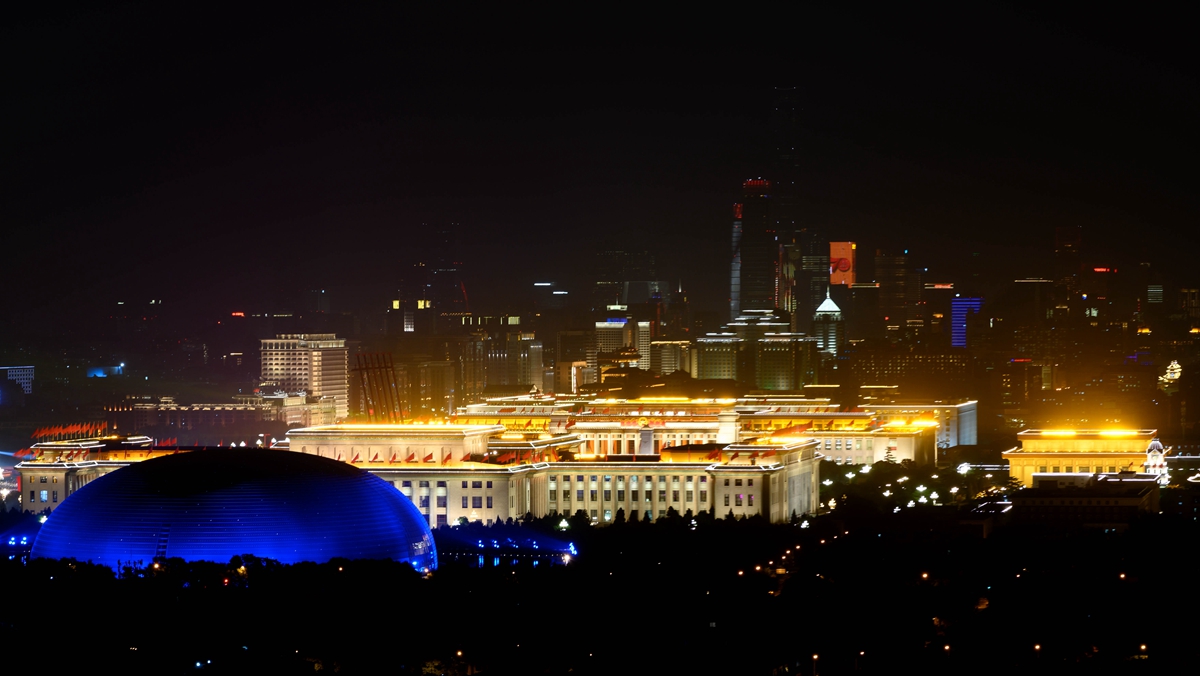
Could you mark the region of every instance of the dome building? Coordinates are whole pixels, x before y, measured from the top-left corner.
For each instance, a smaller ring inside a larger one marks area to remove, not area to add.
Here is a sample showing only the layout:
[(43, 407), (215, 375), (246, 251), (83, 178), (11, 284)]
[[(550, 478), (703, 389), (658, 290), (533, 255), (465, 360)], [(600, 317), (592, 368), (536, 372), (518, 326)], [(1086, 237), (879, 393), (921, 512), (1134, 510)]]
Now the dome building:
[(32, 547), (32, 557), (69, 558), (112, 566), (163, 558), (224, 562), (237, 555), (249, 554), (290, 564), (304, 561), (325, 562), (333, 558), (405, 560), (421, 571), (437, 568), (437, 556), (428, 524), (410, 500), (385, 481), (346, 463), (313, 455), (261, 449), (212, 449), (162, 457), (135, 463), (94, 480), (70, 495), (48, 518)]

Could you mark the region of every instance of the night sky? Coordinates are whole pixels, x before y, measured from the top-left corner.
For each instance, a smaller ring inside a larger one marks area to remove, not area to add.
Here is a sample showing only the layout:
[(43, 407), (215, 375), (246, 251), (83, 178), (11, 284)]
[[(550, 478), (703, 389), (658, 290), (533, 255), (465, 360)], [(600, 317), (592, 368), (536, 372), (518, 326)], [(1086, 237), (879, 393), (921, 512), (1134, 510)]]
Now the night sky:
[(502, 312), (537, 279), (556, 280), (582, 292), (597, 247), (649, 248), (660, 260), (660, 278), (681, 279), (698, 305), (717, 307), (727, 294), (730, 208), (745, 177), (769, 176), (773, 158), (769, 121), (775, 86), (799, 87), (802, 222), (866, 247), (905, 245), (934, 277), (956, 278), (983, 256), (998, 277), (1034, 275), (1052, 248), (1055, 225), (1081, 225), (1090, 252), (1114, 263), (1148, 260), (1181, 283), (1195, 280), (1198, 88), (1189, 16), (1056, 13), (1006, 4), (949, 6), (896, 15), (868, 5), (818, 10), (739, 5), (717, 13), (574, 7), (525, 14), (443, 5), (421, 14), (387, 6), (294, 6), (267, 11), (131, 5), (8, 16), (0, 36), (5, 55), (4, 305), (23, 321), (47, 308), (70, 311), (124, 297), (163, 298), (207, 311), (266, 308), (298, 289), (336, 284), (391, 284), (420, 252), (430, 225), (457, 224), (473, 305)]

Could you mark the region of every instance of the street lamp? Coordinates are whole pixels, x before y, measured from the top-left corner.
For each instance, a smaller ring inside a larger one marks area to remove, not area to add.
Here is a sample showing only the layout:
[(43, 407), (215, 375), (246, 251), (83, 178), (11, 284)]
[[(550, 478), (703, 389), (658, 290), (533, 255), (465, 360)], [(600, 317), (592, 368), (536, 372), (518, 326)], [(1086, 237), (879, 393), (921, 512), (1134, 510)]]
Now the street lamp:
[(818, 654), (812, 654), (812, 662), (813, 666), (812, 671), (813, 676), (816, 676), (817, 672), (817, 666)]

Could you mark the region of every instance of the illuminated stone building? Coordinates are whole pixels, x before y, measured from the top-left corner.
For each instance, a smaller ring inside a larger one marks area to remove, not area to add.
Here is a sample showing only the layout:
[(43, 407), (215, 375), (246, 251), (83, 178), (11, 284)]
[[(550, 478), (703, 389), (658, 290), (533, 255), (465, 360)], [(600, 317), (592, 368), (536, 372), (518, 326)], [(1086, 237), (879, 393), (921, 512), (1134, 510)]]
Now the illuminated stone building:
[(31, 447), (32, 457), (18, 464), (15, 469), (21, 491), (21, 508), (25, 511), (38, 512), (55, 510), (70, 494), (103, 475), (130, 463), (170, 454), (177, 451), (154, 449), (150, 437), (140, 436), (93, 438), (40, 443)]
[(1018, 479), (1027, 487), (1032, 487), (1035, 474), (1079, 473), (1083, 474), (1114, 473), (1125, 471), (1143, 472), (1150, 461), (1150, 451), (1156, 451), (1160, 457), (1166, 453), (1159, 443), (1155, 449), (1157, 430), (1122, 430), (1028, 429), (1017, 434), (1021, 445), (1001, 454), (1009, 463), (1011, 477)]
[(917, 420), (929, 420), (938, 423), (937, 434), (937, 444), (939, 448), (948, 448), (960, 445), (977, 445), (977, 420), (978, 402), (974, 400), (958, 400), (949, 402), (934, 402), (882, 403), (864, 402), (861, 407), (872, 414), (883, 424), (895, 422), (911, 422)]
[[(940, 431), (954, 410), (959, 428), (974, 427), (966, 405), (915, 404), (882, 412), (858, 410), (842, 411), (827, 399), (769, 395), (730, 399), (692, 399), (684, 397), (651, 397), (629, 400), (522, 395), (458, 408), (455, 424), (365, 425), (327, 425), (292, 429), (274, 448), (317, 455), (355, 465), (385, 479), (410, 498), (433, 527), (460, 519), (492, 521), (582, 510), (598, 522), (610, 521), (621, 510), (659, 517), (672, 507), (681, 513), (711, 508), (718, 514), (759, 514), (777, 521), (813, 511), (817, 496), (817, 465), (822, 458), (841, 464), (867, 464), (887, 459), (932, 464)], [(35, 445), (36, 456), (18, 465), (26, 509), (50, 509), (79, 486), (104, 473), (155, 456), (193, 448), (153, 448), (149, 437), (113, 437)]]
[(261, 340), (261, 356), (262, 362), (261, 377), (264, 383), (270, 383), (287, 392), (304, 392), (313, 397), (331, 399), (334, 403), (337, 420), (345, 420), (349, 413), (349, 378), (348, 355), (344, 340), (338, 338), (333, 334), (282, 334), (273, 339)]
[[(658, 518), (672, 508), (681, 514), (712, 509), (718, 514), (759, 515), (780, 520), (812, 511), (817, 503), (819, 461), (814, 440), (756, 441), (747, 449), (722, 445), (661, 450), (657, 453), (612, 452), (602, 455), (579, 452), (581, 441), (577, 434), (525, 434), (506, 432), (500, 425), (336, 425), (294, 430), (275, 447), (281, 452), (300, 452), (350, 463), (384, 479), (409, 498), (431, 526), (451, 524), (463, 518), (491, 523), (526, 515), (573, 514), (580, 510), (599, 523), (612, 521), (620, 511)], [(98, 451), (95, 461), (79, 441), (75, 451), (42, 449), (40, 457), (17, 465), (25, 486), (33, 486), (26, 509), (54, 508), (50, 492), (63, 485), (58, 500), (65, 500), (71, 490), (106, 472), (179, 449), (152, 449), (149, 439), (125, 440), (114, 438), (89, 443), (114, 449)], [(47, 491), (47, 503), (40, 502), (40, 490)], [(86, 451), (69, 459), (66, 453)]]
[(435, 425), (431, 426), (335, 426), (290, 432), (288, 449), (347, 460), (390, 482), (411, 498), (433, 527), (456, 522), (461, 518), (491, 522), (531, 515), (572, 514), (582, 509), (594, 522), (611, 522), (619, 511), (660, 518), (672, 508), (681, 514), (715, 508), (716, 514), (754, 515), (786, 520), (792, 512), (807, 513), (816, 507), (818, 474), (817, 444), (810, 439), (774, 443), (763, 439), (747, 449), (734, 445), (712, 449), (668, 448), (655, 453), (613, 446), (605, 453), (587, 453), (578, 435), (504, 433), (494, 437), (500, 426)]

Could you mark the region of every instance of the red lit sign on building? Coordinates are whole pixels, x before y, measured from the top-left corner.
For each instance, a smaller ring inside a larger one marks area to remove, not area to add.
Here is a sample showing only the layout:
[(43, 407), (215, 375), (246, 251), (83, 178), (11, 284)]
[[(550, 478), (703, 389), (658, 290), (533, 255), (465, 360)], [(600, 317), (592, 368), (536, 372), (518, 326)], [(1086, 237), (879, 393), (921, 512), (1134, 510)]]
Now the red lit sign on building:
[(852, 242), (830, 242), (830, 283), (836, 285), (847, 285), (854, 284), (856, 280), (856, 244)]
[(233, 312), (232, 311), (231, 316), (236, 317), (244, 317), (246, 313), (242, 312)]

